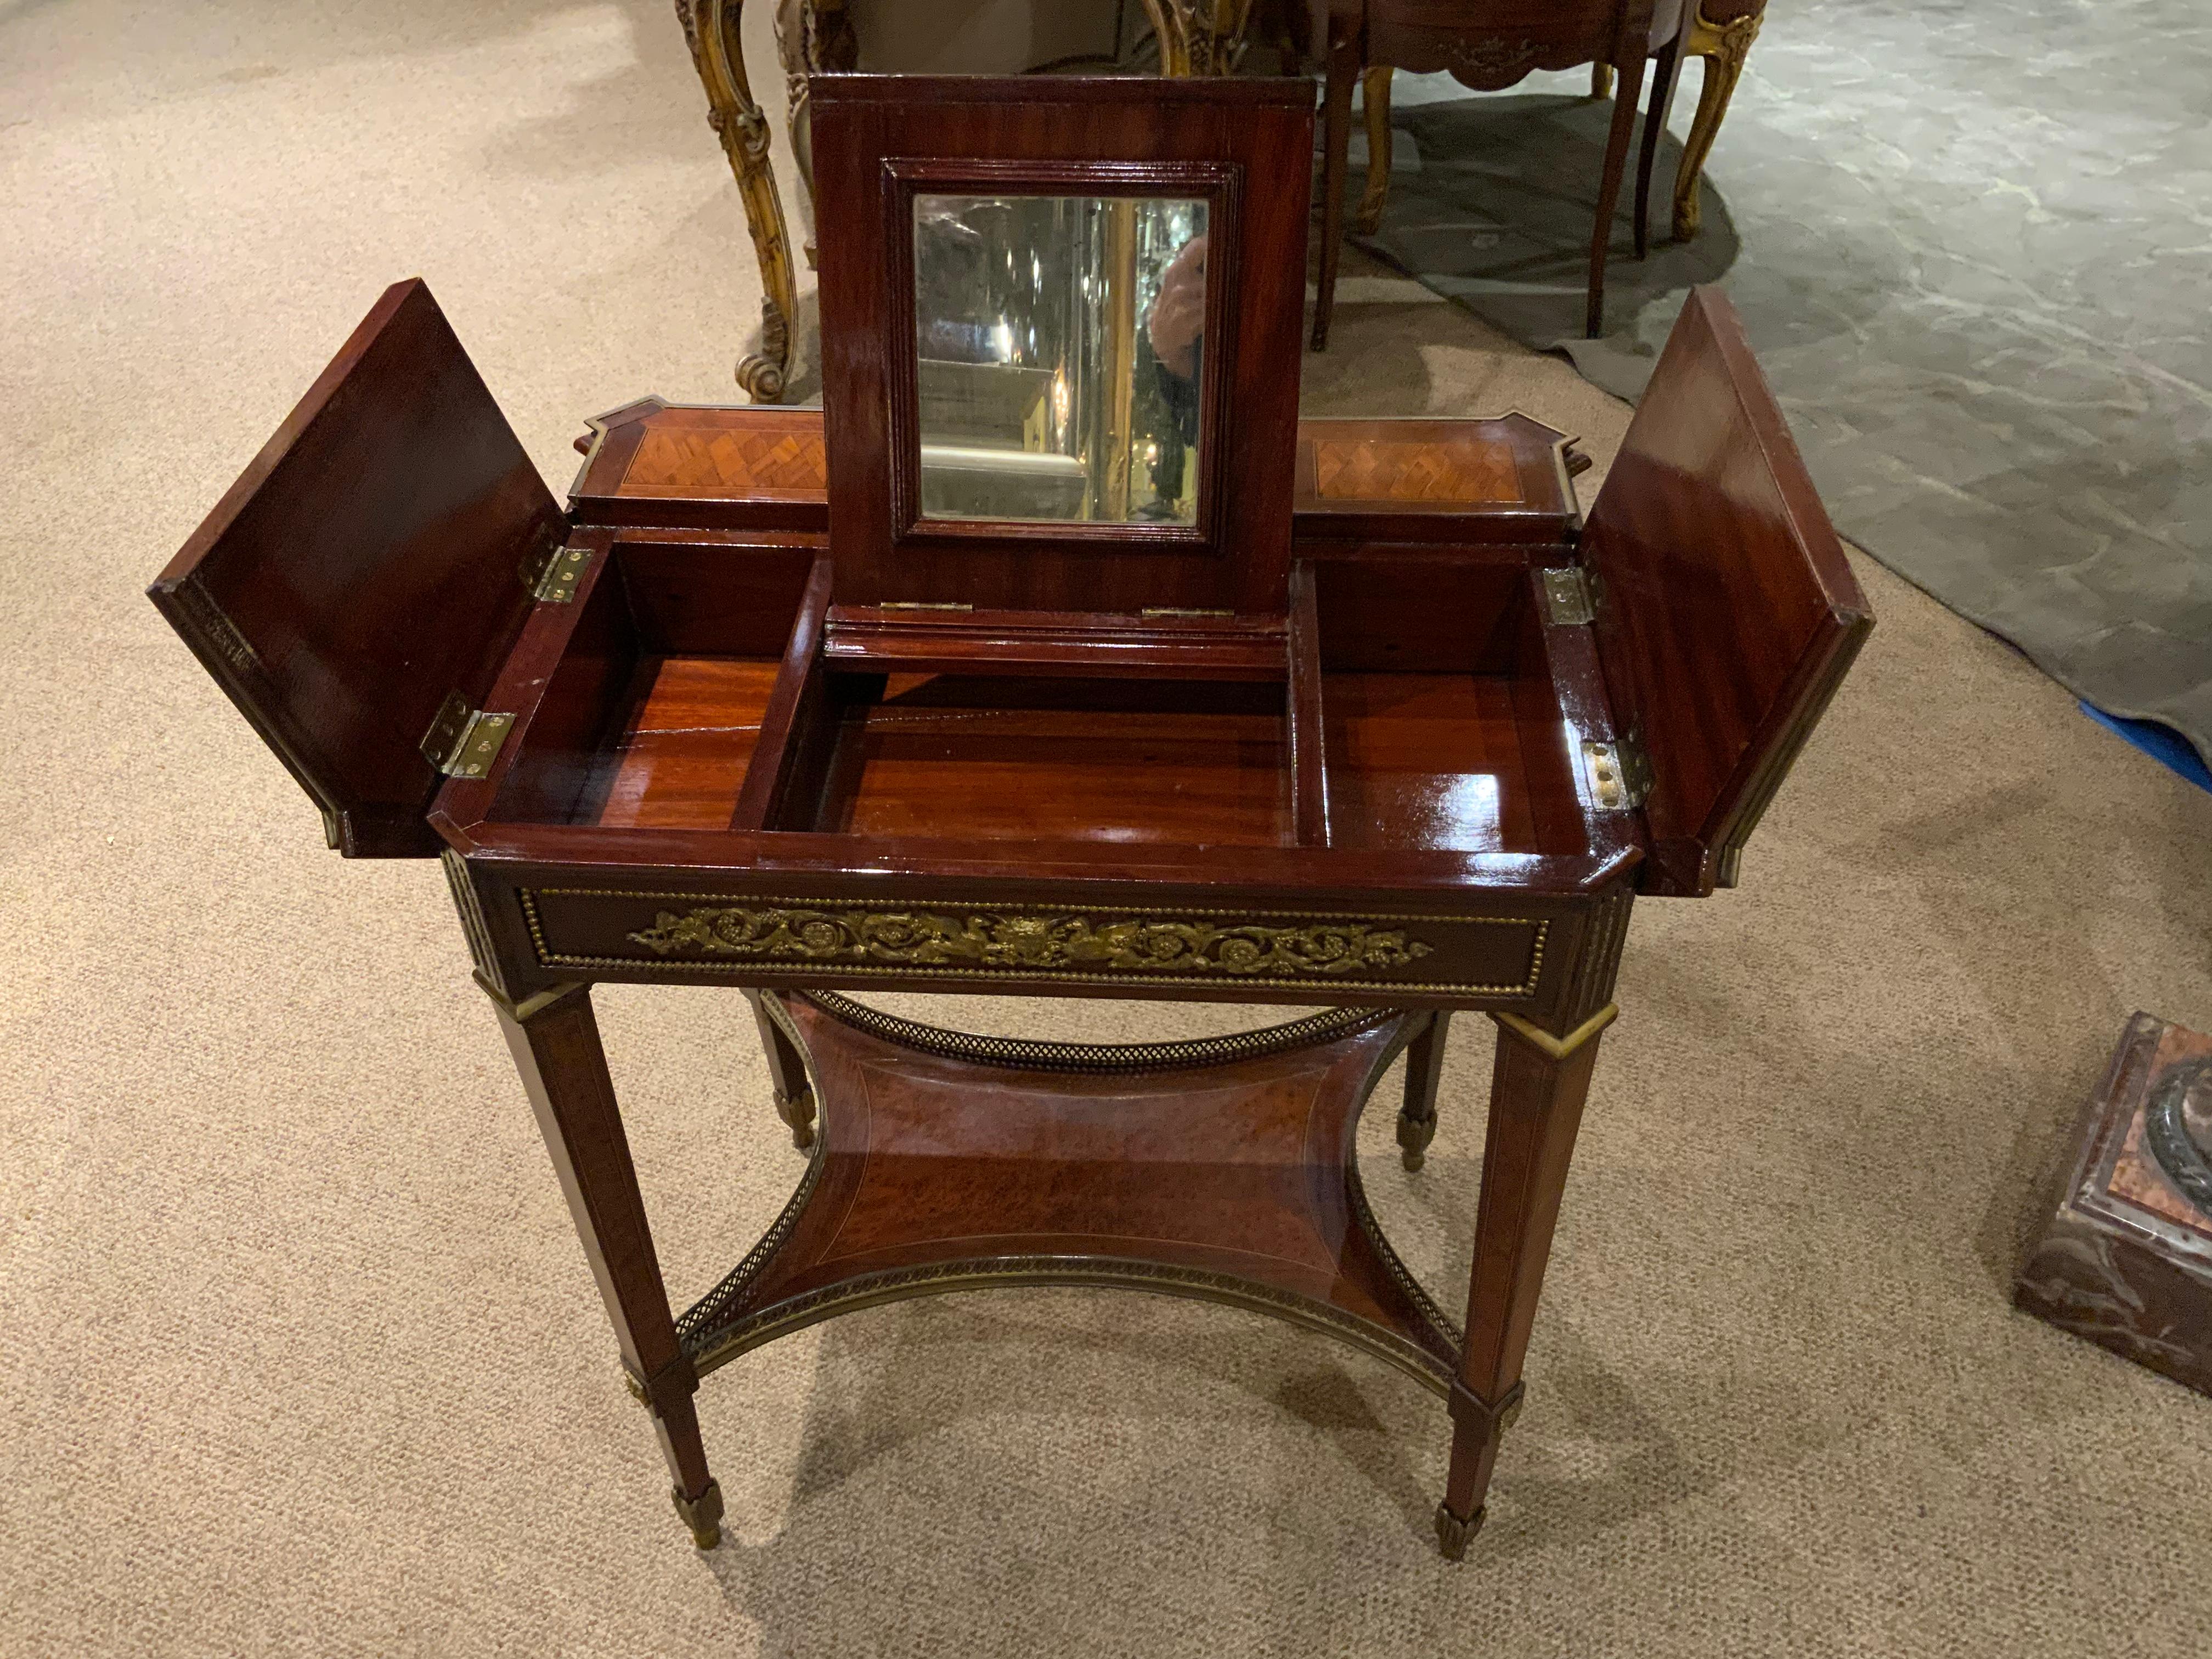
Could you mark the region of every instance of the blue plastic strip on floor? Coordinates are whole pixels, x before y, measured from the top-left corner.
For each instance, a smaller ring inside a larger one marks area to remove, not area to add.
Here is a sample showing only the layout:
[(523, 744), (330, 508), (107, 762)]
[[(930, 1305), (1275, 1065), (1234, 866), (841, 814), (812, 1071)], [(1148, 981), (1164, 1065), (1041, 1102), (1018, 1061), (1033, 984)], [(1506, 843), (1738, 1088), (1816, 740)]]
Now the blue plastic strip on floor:
[(2212, 770), (2188, 742), (2171, 728), (2159, 722), (2113, 716), (2083, 700), (2079, 706), (2087, 715), (2198, 787), (2212, 793)]

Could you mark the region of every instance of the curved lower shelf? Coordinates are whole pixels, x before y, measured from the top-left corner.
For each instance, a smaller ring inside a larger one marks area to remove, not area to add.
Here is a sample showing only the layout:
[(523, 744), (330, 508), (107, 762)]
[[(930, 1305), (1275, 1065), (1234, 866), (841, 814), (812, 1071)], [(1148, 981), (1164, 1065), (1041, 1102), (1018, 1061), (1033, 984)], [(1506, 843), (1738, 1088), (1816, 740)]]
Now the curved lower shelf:
[(818, 1110), (817, 1137), (805, 1175), (781, 1216), (737, 1267), (677, 1322), (682, 1346), (702, 1374), (770, 1340), (847, 1311), (924, 1295), (994, 1287), (1079, 1285), (1136, 1289), (1240, 1306), (1340, 1339), (1448, 1395), (1459, 1362), (1460, 1335), (1390, 1249), (1365, 1201), (1356, 1167), (1353, 1137), (1368, 1095), (1425, 1015), (1346, 1010), (1230, 1037), (1166, 1045), (1061, 1045), (942, 1032), (833, 996), (769, 993), (765, 1001), (804, 1054)]

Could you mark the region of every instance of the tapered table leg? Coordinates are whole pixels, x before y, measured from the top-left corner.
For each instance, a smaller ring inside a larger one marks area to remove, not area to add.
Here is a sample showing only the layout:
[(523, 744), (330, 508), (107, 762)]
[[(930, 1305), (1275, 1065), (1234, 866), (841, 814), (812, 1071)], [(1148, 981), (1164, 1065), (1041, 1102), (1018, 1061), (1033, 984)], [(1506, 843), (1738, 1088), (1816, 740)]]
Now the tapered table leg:
[(1454, 1435), (1446, 1492), (1435, 1517), (1440, 1546), (1446, 1558), (1458, 1560), (1480, 1525), (1503, 1431), (1518, 1410), (1522, 1367), (1582, 1109), (1602, 1031), (1618, 1010), (1609, 1003), (1571, 1030), (1558, 1036), (1512, 1014), (1494, 1013), (1499, 1027), (1463, 1352), (1450, 1403)]
[(1406, 1170), (1418, 1171), (1425, 1163), (1425, 1152), (1437, 1127), (1436, 1103), (1451, 1012), (1438, 1009), (1407, 1048), (1403, 1102), (1395, 1133)]
[(623, 1364), (651, 1411), (673, 1481), (672, 1498), (701, 1549), (719, 1542), (722, 1497), (708, 1468), (694, 1404), (696, 1370), (680, 1347), (586, 984), (563, 986), (514, 1005), (487, 986), (571, 1211), (572, 1218), (613, 1324)]
[(748, 988), (743, 992), (753, 1012), (770, 1074), (777, 1115), (791, 1130), (794, 1146), (802, 1151), (811, 1148), (815, 1139), (816, 1103), (802, 1058), (789, 1036), (778, 1024), (769, 1011), (763, 992)]

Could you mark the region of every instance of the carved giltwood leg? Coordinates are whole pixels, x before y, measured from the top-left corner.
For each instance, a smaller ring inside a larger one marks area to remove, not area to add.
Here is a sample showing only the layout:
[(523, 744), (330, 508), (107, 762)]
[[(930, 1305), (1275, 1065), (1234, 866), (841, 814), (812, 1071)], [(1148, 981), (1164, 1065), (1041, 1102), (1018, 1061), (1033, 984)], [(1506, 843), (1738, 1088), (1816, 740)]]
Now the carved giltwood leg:
[(788, 385), (793, 321), (796, 310), (796, 287), (785, 216), (769, 159), (769, 126), (750, 92), (743, 59), (739, 28), (744, 0), (677, 0), (677, 10), (709, 103), (709, 124), (717, 133), (738, 185), (763, 284), (762, 352), (740, 358), (734, 374), (739, 385), (757, 401), (775, 402)]
[(1395, 1132), (1404, 1166), (1409, 1171), (1418, 1171), (1425, 1163), (1425, 1151), (1437, 1129), (1436, 1103), (1451, 1010), (1437, 1010), (1420, 1034), (1408, 1045), (1403, 1102)]
[(1232, 74), (1244, 49), (1244, 34), (1254, 0), (1143, 0), (1159, 45), (1163, 77), (1224, 76)]
[(803, 1151), (811, 1148), (815, 1137), (816, 1103), (802, 1058), (792, 1041), (769, 1013), (762, 992), (749, 988), (743, 992), (753, 1012), (769, 1070), (777, 1114), (791, 1130), (794, 1146)]
[(1388, 65), (1368, 68), (1361, 79), (1364, 124), (1368, 146), (1367, 170), (1364, 188), (1355, 222), (1361, 234), (1372, 234), (1377, 228), (1389, 197), (1393, 157), (1394, 137), (1390, 118), (1390, 103), (1393, 69)]
[(1447, 1559), (1458, 1560), (1479, 1527), (1503, 1431), (1518, 1413), (1523, 1364), (1579, 1121), (1601, 1032), (1618, 1011), (1609, 1003), (1572, 1030), (1557, 1036), (1513, 1014), (1492, 1014), (1499, 1028), (1467, 1320), (1467, 1339), (1450, 1406), (1455, 1428), (1446, 1492), (1435, 1517), (1440, 1547)]
[(1602, 100), (1611, 95), (1613, 88), (1613, 70), (1610, 64), (1601, 62), (1592, 64), (1590, 97), (1594, 100)]
[(1678, 172), (1674, 198), (1673, 225), (1675, 240), (1686, 241), (1698, 234), (1700, 220), (1699, 181), (1752, 45), (1763, 22), (1763, 10), (1716, 25), (1707, 21), (1700, 5), (1686, 28), (1682, 55), (1701, 57), (1705, 62), (1698, 105)]
[(601, 1291), (632, 1386), (650, 1408), (672, 1480), (672, 1498), (701, 1550), (718, 1543), (723, 1499), (707, 1464), (693, 1400), (698, 1381), (691, 1361), (680, 1348), (586, 984), (571, 984), (512, 1004), (486, 984), (560, 1181), (586, 1255)]
[[(817, 71), (847, 71), (857, 67), (858, 39), (843, 0), (780, 0), (775, 19), (775, 33), (787, 88), (787, 128), (800, 184), (807, 194), (810, 218), (814, 209), (810, 115), (811, 103), (810, 76)], [(817, 248), (811, 234), (802, 246), (808, 267), (817, 264)]]

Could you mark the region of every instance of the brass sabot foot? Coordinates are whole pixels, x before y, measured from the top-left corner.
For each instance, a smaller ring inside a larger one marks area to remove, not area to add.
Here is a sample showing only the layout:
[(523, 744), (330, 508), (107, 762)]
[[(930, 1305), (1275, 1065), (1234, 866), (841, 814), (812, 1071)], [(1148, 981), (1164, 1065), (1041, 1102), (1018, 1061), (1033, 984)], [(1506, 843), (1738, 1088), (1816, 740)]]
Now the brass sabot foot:
[(1470, 1516), (1463, 1520), (1454, 1515), (1445, 1503), (1440, 1502), (1436, 1511), (1435, 1524), (1440, 1551), (1445, 1559), (1456, 1562), (1463, 1559), (1468, 1540), (1480, 1529), (1486, 1512), (1485, 1507), (1478, 1507)]
[(1409, 1171), (1417, 1171), (1424, 1166), (1426, 1149), (1436, 1133), (1437, 1120), (1434, 1116), (1417, 1117), (1401, 1112), (1397, 1121), (1396, 1139), (1401, 1148), (1404, 1168)]
[(680, 1491), (672, 1488), (672, 1501), (676, 1510), (690, 1531), (696, 1547), (703, 1552), (714, 1549), (720, 1540), (720, 1522), (725, 1510), (718, 1482), (710, 1479), (704, 1491), (695, 1499), (686, 1499)]

